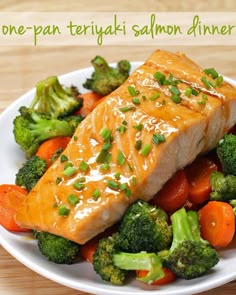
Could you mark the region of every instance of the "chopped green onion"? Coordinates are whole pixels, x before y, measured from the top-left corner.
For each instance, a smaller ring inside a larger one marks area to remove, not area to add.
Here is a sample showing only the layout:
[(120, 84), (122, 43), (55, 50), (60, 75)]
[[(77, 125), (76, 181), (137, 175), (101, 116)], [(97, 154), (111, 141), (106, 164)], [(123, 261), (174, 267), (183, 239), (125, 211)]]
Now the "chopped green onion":
[(137, 182), (137, 180), (136, 176), (133, 176), (131, 180), (133, 185), (136, 186)]
[(217, 72), (214, 68), (207, 68), (209, 69), (204, 69), (204, 72), (208, 75), (212, 77), (214, 79), (218, 78), (219, 74)]
[(189, 87), (187, 87), (184, 94), (186, 95), (184, 96), (190, 97), (192, 93), (192, 91), (193, 89)]
[(68, 167), (72, 167), (73, 166), (71, 162), (66, 162), (65, 167), (64, 165), (64, 169), (65, 171)]
[(120, 133), (120, 134), (124, 134), (127, 129), (124, 125), (121, 125), (118, 129), (117, 127), (117, 131), (121, 132)]
[(75, 189), (80, 190), (84, 189), (85, 187), (85, 185), (78, 181), (73, 184), (73, 185)]
[(156, 145), (158, 145), (158, 144), (166, 141), (166, 139), (164, 135), (162, 134), (153, 134), (152, 138), (152, 142)]
[(208, 82), (214, 89), (216, 86), (216, 85), (213, 81), (209, 80)]
[(104, 141), (108, 141), (106, 140), (110, 139), (112, 131), (108, 129), (105, 127), (103, 127), (100, 132), (99, 134), (103, 137)]
[(62, 204), (62, 206), (61, 204), (58, 210), (59, 215), (64, 216), (68, 216), (70, 212), (70, 209), (66, 207), (66, 206)]
[(135, 96), (139, 94), (139, 91), (135, 90), (136, 89), (132, 86), (128, 86), (128, 91), (131, 96)]
[(99, 189), (95, 189), (92, 195), (92, 197), (95, 201), (96, 200), (100, 197), (101, 193)]
[(220, 87), (222, 85), (223, 81), (223, 76), (218, 76), (216, 80), (216, 86)]
[(140, 150), (142, 146), (142, 141), (141, 140), (137, 140), (135, 144), (135, 146), (136, 150)]
[(131, 172), (133, 171), (133, 169), (131, 165), (130, 164), (129, 162), (128, 165), (128, 166)]
[(127, 125), (128, 123), (125, 119), (122, 123), (123, 125)]
[(156, 92), (158, 93), (153, 94), (150, 98), (151, 101), (153, 101), (157, 99), (160, 95), (160, 93)]
[(68, 157), (63, 154), (62, 154), (60, 158), (61, 163), (63, 163), (67, 161), (68, 161)]
[(101, 150), (101, 151), (98, 155), (96, 159), (96, 162), (101, 164), (104, 163), (110, 163), (111, 157), (112, 156), (111, 153), (105, 150)]
[(146, 101), (146, 96), (144, 94), (142, 97), (143, 101)]
[(120, 183), (119, 189), (122, 191), (127, 189), (127, 184), (126, 183), (122, 183), (121, 185)]
[(132, 106), (124, 106), (126, 107), (121, 107), (120, 110), (121, 112), (125, 112), (132, 111), (136, 109), (136, 107)]
[(162, 101), (162, 105), (165, 105), (166, 104), (166, 100), (164, 98)]
[(179, 96), (180, 94), (180, 92), (178, 88), (174, 86), (172, 86), (171, 85), (170, 90), (173, 95)]
[(163, 85), (165, 84), (163, 84), (166, 79), (165, 75), (158, 71), (154, 74), (154, 78), (158, 81), (159, 84)]
[(56, 184), (58, 185), (62, 180), (62, 178), (61, 177), (57, 177), (56, 180)]
[(199, 93), (197, 90), (193, 89), (192, 90), (192, 95), (197, 96)]
[(70, 194), (67, 199), (70, 204), (74, 206), (79, 202), (79, 198), (74, 194)]
[(77, 172), (77, 168), (69, 166), (69, 167), (66, 168), (63, 172), (63, 174), (67, 176), (68, 177), (72, 176), (73, 175)]
[(118, 164), (122, 166), (123, 164), (124, 166), (124, 164), (126, 160), (126, 159), (123, 153), (121, 153), (123, 152), (119, 150), (118, 152), (117, 159)]
[(135, 129), (139, 131), (141, 131), (143, 127), (143, 124), (139, 124), (135, 126), (132, 127)]
[(142, 156), (147, 156), (151, 150), (151, 145), (149, 144), (145, 144), (143, 148), (142, 148), (140, 152)]
[(89, 168), (89, 166), (83, 159), (79, 166), (79, 169), (84, 172), (86, 172)]
[(105, 163), (101, 165), (100, 168), (102, 170), (106, 171), (110, 169), (110, 165), (107, 163)]
[(73, 136), (74, 141), (75, 141), (79, 138), (77, 136)]
[(86, 180), (86, 178), (84, 177), (80, 177), (77, 181), (80, 183), (87, 181)]
[(211, 83), (210, 85), (209, 80), (208, 82), (206, 78), (204, 75), (201, 79), (201, 80), (205, 85), (208, 89), (211, 88)]
[(177, 104), (181, 102), (181, 97), (177, 95), (173, 95), (172, 97), (171, 95), (171, 100)]
[(127, 188), (126, 191), (126, 196), (129, 197), (130, 197), (132, 193), (130, 188)]
[(109, 188), (110, 188), (114, 190), (119, 190), (119, 184), (115, 181), (111, 180), (108, 180), (107, 183)]
[(105, 142), (102, 147), (102, 150), (108, 151), (111, 147), (112, 146), (110, 142), (108, 141), (109, 142)]
[(141, 103), (139, 98), (134, 97), (133, 99), (132, 97), (132, 102), (137, 105), (139, 105)]
[(206, 94), (202, 94), (202, 100), (197, 102), (199, 103), (197, 104), (201, 105), (205, 105), (208, 99), (208, 96)]
[(116, 172), (114, 175), (114, 177), (117, 179), (115, 180), (119, 180), (121, 175), (121, 173), (120, 172)]

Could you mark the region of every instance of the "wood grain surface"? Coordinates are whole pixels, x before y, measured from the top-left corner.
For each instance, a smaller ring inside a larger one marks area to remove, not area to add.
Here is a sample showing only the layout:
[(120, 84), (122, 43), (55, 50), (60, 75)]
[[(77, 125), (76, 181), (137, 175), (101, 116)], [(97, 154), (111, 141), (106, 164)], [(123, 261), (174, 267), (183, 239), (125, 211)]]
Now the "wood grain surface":
[[(157, 48), (152, 46), (131, 47), (121, 46), (114, 47), (110, 46), (106, 46), (100, 47), (96, 46), (90, 47), (81, 46), (75, 47), (60, 46), (30, 47), (16, 46), (18, 47), (0, 47), (0, 113), (20, 96), (33, 87), (38, 80), (54, 74), (58, 75), (85, 67), (90, 66), (90, 61), (94, 56), (99, 54), (107, 58), (110, 62), (119, 60), (125, 58), (131, 61), (140, 61), (144, 60)], [(209, 2), (204, 0), (192, 1), (159, 1), (153, 0), (137, 1), (119, 0), (119, 6), (114, 6), (114, 1), (106, 0), (97, 0), (89, 1), (67, 0), (55, 0), (51, 1), (45, 0), (38, 1), (24, 0), (10, 0), (6, 1), (0, 0), (0, 11), (119, 11), (235, 11), (236, 5), (234, 0), (217, 1), (217, 0)], [(52, 295), (84, 295), (89, 294), (62, 286), (39, 275), (27, 268), (11, 256), (0, 245), (0, 295), (39, 295), (43, 294)], [(204, 67), (214, 67), (223, 74), (232, 78), (236, 79), (236, 47), (231, 46), (199, 47), (201, 46), (189, 47), (174, 46), (169, 48), (163, 47), (158, 48), (174, 51), (180, 51), (184, 52), (198, 63)], [(231, 295), (236, 294), (236, 281), (209, 291), (200, 293), (204, 295)], [(1, 142), (3, 145), (3, 138)]]

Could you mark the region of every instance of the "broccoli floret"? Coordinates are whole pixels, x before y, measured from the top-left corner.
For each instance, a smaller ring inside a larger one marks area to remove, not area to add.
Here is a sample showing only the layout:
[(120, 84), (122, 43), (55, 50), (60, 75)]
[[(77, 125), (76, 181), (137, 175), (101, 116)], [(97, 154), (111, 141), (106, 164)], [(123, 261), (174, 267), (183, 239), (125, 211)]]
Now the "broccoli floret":
[(63, 117), (71, 114), (76, 111), (82, 107), (82, 99), (78, 99), (78, 91), (76, 87), (72, 86), (67, 88), (62, 86), (59, 81), (57, 76), (51, 76), (46, 79), (41, 81), (36, 84), (36, 93), (34, 98), (30, 106), (33, 109), (38, 112), (46, 114), (54, 118)]
[(218, 254), (214, 248), (212, 248), (208, 242), (201, 238), (200, 233), (198, 217), (198, 213), (193, 211), (186, 212), (185, 208), (181, 208), (173, 214), (171, 216), (172, 225), (173, 229), (173, 241), (169, 250), (164, 251), (159, 253), (160, 257), (163, 262), (163, 265), (170, 269), (179, 277), (186, 279), (191, 279), (199, 277), (203, 275), (218, 263), (219, 259)]
[(123, 285), (130, 271), (135, 270), (145, 270), (149, 271), (146, 276), (138, 279), (143, 282), (150, 283), (164, 276), (164, 274), (161, 262), (156, 253), (148, 253), (144, 252), (136, 253), (127, 253), (119, 251), (116, 242), (116, 238), (117, 234), (112, 235), (114, 236), (107, 237), (100, 240), (93, 257), (93, 262), (94, 270), (100, 275), (102, 279), (116, 285)]
[(103, 96), (107, 95), (113, 91), (126, 81), (129, 75), (130, 69), (131, 68), (130, 64), (127, 60), (123, 60), (121, 61), (117, 64), (117, 68), (110, 67), (104, 58), (100, 56), (96, 56), (91, 62), (94, 68), (94, 72), (92, 74), (91, 78), (87, 79), (83, 85), (86, 89), (89, 89)]
[(20, 186), (24, 186), (28, 191), (31, 191), (32, 189), (45, 172), (47, 168), (47, 165), (45, 160), (40, 158), (37, 156), (33, 156), (23, 164), (23, 165), (19, 170), (16, 175), (16, 181), (15, 179), (16, 184)]
[(125, 252), (136, 253), (141, 251), (152, 252), (157, 252), (166, 248), (171, 244), (172, 238), (172, 230), (171, 226), (167, 222), (167, 214), (161, 209), (149, 204), (144, 201), (139, 200), (131, 205), (126, 212), (121, 221), (118, 231), (117, 244), (120, 249)]
[(236, 136), (232, 134), (226, 134), (218, 143), (216, 148), (217, 154), (220, 160), (225, 174), (235, 175), (236, 177), (236, 152), (235, 154), (236, 148)]
[(96, 273), (100, 275), (102, 279), (111, 283), (115, 285), (123, 285), (129, 273), (125, 270), (123, 270), (118, 267), (114, 265), (113, 259), (113, 255), (118, 252), (116, 245), (114, 236), (110, 236), (99, 240), (99, 243), (93, 256), (93, 266)]
[(14, 127), (13, 131), (15, 140), (20, 146), (25, 153), (27, 159), (33, 156), (42, 142), (48, 139), (59, 136), (67, 136), (71, 137), (75, 130), (74, 122), (72, 125), (70, 121), (48, 118), (47, 116), (40, 113), (36, 112), (29, 108), (23, 106), (19, 109), (20, 115), (16, 116), (13, 122)]
[(79, 254), (80, 249), (80, 245), (74, 242), (59, 236), (45, 232), (37, 232), (35, 233), (35, 237), (37, 240), (39, 249), (42, 254), (50, 261), (52, 261), (58, 264), (72, 264), (78, 256)]
[(226, 201), (228, 201), (235, 198), (236, 196), (236, 176), (232, 175), (228, 175), (224, 176), (224, 174), (220, 172), (216, 171), (211, 174), (210, 178), (211, 188), (212, 189), (211, 196), (211, 200)]

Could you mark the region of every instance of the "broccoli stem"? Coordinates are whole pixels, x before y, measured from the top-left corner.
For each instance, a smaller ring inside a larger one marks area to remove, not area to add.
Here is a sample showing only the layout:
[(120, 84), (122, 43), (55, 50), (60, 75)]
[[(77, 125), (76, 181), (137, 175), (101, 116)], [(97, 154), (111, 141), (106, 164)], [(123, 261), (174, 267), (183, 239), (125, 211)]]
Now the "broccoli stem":
[(150, 284), (158, 279), (164, 277), (164, 272), (162, 266), (162, 264), (158, 256), (154, 253), (148, 253), (144, 252), (136, 253), (131, 253), (119, 252), (121, 253), (114, 254), (113, 257), (113, 261), (115, 265), (121, 269), (128, 270), (147, 270), (148, 272), (146, 276), (137, 279), (145, 283)]

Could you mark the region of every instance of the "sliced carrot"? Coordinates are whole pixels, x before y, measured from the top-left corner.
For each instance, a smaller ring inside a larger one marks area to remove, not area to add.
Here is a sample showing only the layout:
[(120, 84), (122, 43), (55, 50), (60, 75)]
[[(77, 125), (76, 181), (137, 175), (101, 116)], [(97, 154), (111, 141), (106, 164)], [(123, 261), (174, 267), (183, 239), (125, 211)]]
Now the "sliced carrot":
[(194, 204), (200, 204), (208, 200), (209, 200), (211, 190), (210, 181), (210, 176), (212, 172), (217, 170), (217, 167), (215, 163), (211, 160), (205, 157), (198, 157), (194, 162), (185, 168), (185, 171), (186, 175), (189, 185), (189, 194), (188, 199)]
[(89, 93), (85, 93), (78, 96), (83, 98), (83, 106), (79, 111), (75, 112), (75, 114), (79, 114), (85, 117), (86, 116), (93, 110), (96, 104), (101, 100), (102, 96), (94, 92), (87, 92)]
[(5, 228), (10, 231), (15, 231), (19, 232), (28, 231), (27, 229), (23, 229), (17, 224), (16, 223), (14, 218), (17, 211), (22, 202), (27, 194), (27, 190), (19, 186), (11, 184), (3, 184), (1, 185), (0, 186), (0, 224)]
[(164, 186), (154, 197), (149, 203), (154, 204), (160, 207), (165, 211), (169, 213), (171, 213), (182, 207), (185, 203), (187, 199), (189, 190), (188, 187), (188, 183), (185, 174), (183, 170), (179, 170)]
[(201, 234), (204, 239), (208, 240), (210, 244), (214, 247), (226, 247), (232, 241), (235, 231), (235, 216), (232, 207), (227, 203), (219, 201), (210, 201), (203, 207), (199, 211), (199, 220), (200, 224)]
[[(176, 276), (170, 269), (164, 268), (163, 269), (164, 273), (164, 277), (161, 278), (156, 280), (157, 281), (152, 282), (151, 285), (162, 285), (170, 283), (176, 280)], [(147, 270), (137, 270), (136, 273), (137, 277), (140, 278), (146, 276), (148, 272)]]
[(46, 162), (48, 167), (51, 165), (51, 159), (53, 155), (57, 150), (61, 148), (64, 150), (68, 144), (71, 139), (70, 137), (64, 136), (59, 136), (61, 137), (56, 137), (45, 141), (40, 145), (36, 153), (37, 156), (43, 159), (45, 159)]
[(98, 238), (94, 238), (92, 239), (83, 245), (81, 247), (80, 251), (80, 255), (81, 259), (85, 260), (92, 263), (93, 261), (93, 256), (95, 252), (99, 242), (99, 240)]

